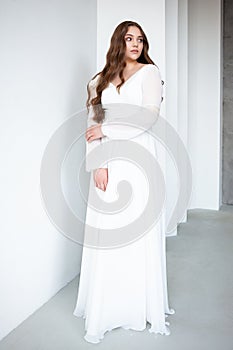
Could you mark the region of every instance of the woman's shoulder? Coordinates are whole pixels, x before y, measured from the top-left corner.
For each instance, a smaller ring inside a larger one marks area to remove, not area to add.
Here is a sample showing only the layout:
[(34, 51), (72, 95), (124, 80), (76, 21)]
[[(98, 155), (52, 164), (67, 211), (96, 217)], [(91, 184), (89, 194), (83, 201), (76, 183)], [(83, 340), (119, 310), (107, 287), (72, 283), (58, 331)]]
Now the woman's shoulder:
[(143, 68), (144, 72), (143, 78), (145, 79), (149, 78), (147, 79), (153, 79), (153, 77), (161, 80), (161, 74), (158, 66), (154, 64), (145, 64), (145, 67)]
[(163, 86), (164, 82), (162, 79), (162, 77), (158, 66), (154, 64), (147, 64), (147, 67), (144, 68), (144, 73), (142, 76), (141, 82), (143, 87), (153, 86), (158, 85), (162, 84)]
[(154, 64), (148, 63), (149, 64), (144, 64), (144, 66), (146, 69), (147, 70), (152, 71), (156, 71), (154, 72), (160, 73), (159, 67), (158, 66)]
[(157, 65), (149, 63), (148, 64), (144, 64), (141, 69), (142, 73), (142, 78), (143, 80), (148, 78), (149, 80), (149, 77), (154, 77), (161, 78), (161, 74), (159, 69)]

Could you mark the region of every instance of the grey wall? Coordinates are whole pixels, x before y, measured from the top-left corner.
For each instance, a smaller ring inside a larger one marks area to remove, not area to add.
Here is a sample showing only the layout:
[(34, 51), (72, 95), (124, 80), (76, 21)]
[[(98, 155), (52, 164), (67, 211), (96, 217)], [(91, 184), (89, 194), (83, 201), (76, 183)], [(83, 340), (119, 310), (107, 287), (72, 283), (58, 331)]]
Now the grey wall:
[(228, 204), (233, 204), (233, 48), (233, 4), (232, 0), (224, 0), (224, 10), (223, 15), (224, 19), (223, 23), (223, 60), (224, 64), (223, 73), (223, 165), (223, 175), (222, 179), (223, 185), (223, 195), (222, 202)]

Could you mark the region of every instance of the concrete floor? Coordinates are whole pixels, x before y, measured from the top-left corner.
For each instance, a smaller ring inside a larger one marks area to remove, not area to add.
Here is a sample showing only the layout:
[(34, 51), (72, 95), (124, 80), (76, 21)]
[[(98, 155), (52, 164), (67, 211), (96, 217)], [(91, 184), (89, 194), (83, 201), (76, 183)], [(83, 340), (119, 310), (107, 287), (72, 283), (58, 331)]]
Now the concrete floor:
[(179, 225), (178, 236), (167, 239), (167, 255), (168, 283), (170, 306), (176, 309), (176, 314), (169, 316), (171, 335), (166, 336), (150, 334), (147, 329), (143, 331), (124, 330), (119, 328), (106, 333), (102, 343), (96, 344), (87, 343), (83, 338), (84, 334), (84, 320), (73, 316), (73, 312), (77, 295), (78, 277), (64, 288), (42, 307), (8, 335), (0, 343), (0, 350), (63, 350), (92, 349), (98, 347), (98, 349), (125, 350), (149, 349), (169, 350), (233, 350), (233, 276), (232, 272), (233, 260), (233, 206), (222, 206), (220, 211), (195, 209), (188, 212), (188, 222)]

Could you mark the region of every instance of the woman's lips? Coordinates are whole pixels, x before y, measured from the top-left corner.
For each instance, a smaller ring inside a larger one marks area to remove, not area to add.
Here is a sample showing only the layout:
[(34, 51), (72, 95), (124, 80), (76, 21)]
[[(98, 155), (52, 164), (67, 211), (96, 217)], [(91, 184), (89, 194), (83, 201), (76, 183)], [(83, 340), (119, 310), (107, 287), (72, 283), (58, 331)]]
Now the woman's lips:
[(138, 53), (138, 50), (131, 50), (132, 53)]

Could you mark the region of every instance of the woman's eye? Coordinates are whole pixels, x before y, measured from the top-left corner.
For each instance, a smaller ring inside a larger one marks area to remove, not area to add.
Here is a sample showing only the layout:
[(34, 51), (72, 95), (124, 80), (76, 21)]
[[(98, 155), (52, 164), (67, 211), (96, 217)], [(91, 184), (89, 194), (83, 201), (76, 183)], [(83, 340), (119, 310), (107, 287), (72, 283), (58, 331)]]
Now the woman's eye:
[[(143, 39), (138, 39), (139, 42), (143, 42)], [(133, 38), (127, 37), (126, 40), (128, 41), (129, 38), (131, 40)]]

